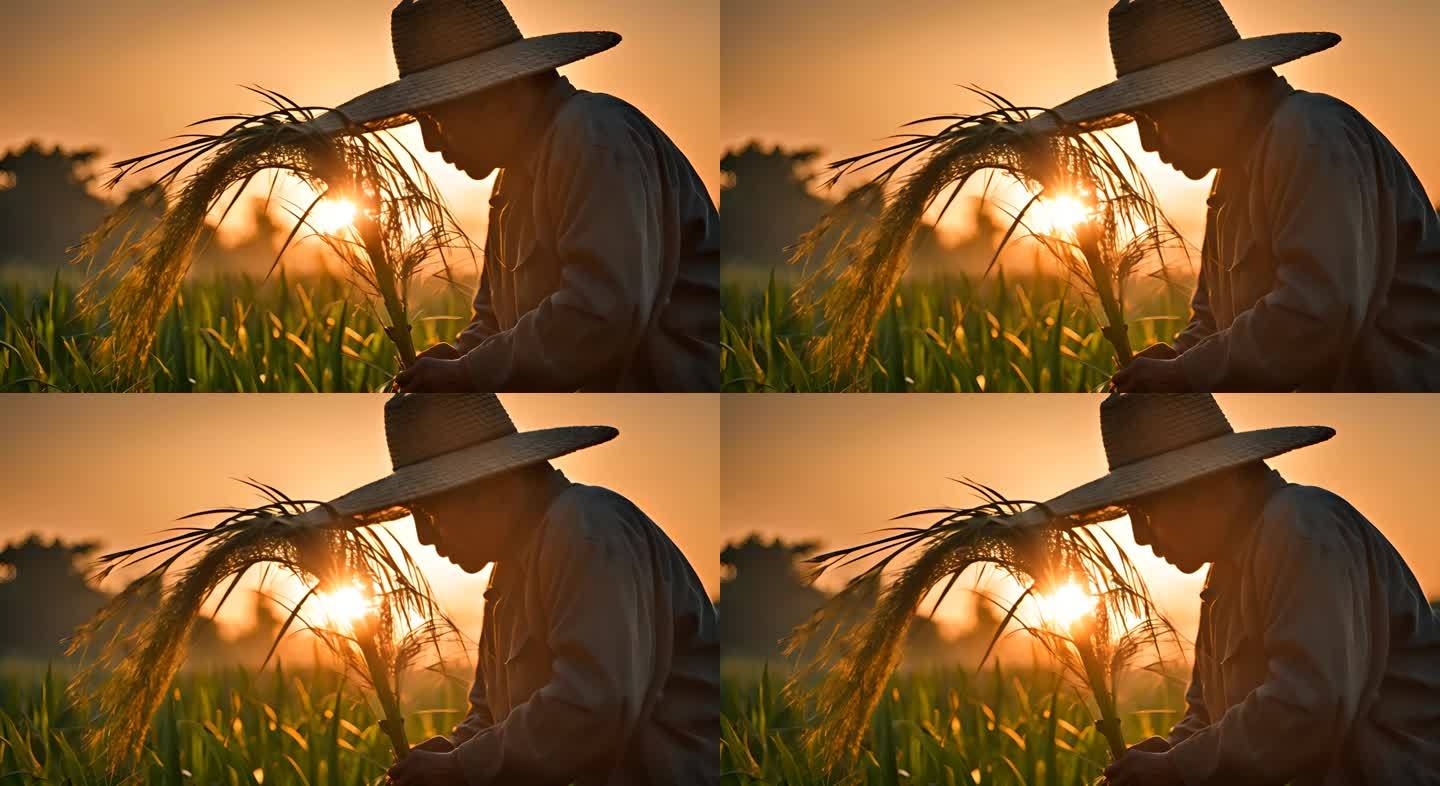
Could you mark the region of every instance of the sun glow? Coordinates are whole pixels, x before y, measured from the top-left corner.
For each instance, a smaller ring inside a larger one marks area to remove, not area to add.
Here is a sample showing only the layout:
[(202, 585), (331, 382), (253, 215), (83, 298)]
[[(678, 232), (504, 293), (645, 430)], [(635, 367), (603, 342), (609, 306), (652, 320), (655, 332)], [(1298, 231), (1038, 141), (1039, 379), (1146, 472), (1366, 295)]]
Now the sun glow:
[(316, 231), (325, 234), (330, 234), (342, 231), (352, 225), (357, 215), (357, 207), (349, 199), (340, 199), (323, 199), (315, 205), (306, 220)]
[(317, 593), (313, 600), (321, 618), (319, 622), (322, 627), (343, 632), (350, 632), (356, 623), (373, 613), (375, 609), (375, 601), (371, 594), (357, 584), (343, 585), (331, 591)]
[(1058, 196), (1040, 199), (1031, 208), (1026, 220), (1038, 233), (1048, 234), (1073, 233), (1077, 228), (1095, 217), (1095, 209), (1084, 200), (1082, 195), (1062, 194)]
[(1041, 615), (1046, 624), (1067, 630), (1082, 619), (1091, 614), (1095, 607), (1097, 601), (1077, 584), (1071, 582), (1057, 588), (1048, 594), (1036, 596)]

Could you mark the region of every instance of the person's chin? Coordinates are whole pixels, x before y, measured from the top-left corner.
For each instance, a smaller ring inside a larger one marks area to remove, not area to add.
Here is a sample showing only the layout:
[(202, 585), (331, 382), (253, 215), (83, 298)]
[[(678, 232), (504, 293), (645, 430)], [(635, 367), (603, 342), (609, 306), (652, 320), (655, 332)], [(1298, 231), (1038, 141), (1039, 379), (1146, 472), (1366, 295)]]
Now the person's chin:
[(476, 574), (482, 571), (489, 563), (488, 561), (480, 562), (474, 560), (464, 559), (458, 559), (454, 557), (447, 557), (448, 560), (463, 571), (470, 574)]
[(486, 167), (456, 164), (455, 167), (472, 179), (478, 181), (482, 181), (491, 176), (495, 171), (496, 167)]
[(1213, 171), (1214, 167), (1205, 166), (1200, 164), (1169, 163), (1171, 167), (1189, 179), (1198, 181), (1203, 179)]
[(1194, 574), (1203, 567), (1204, 563), (1180, 562), (1172, 562), (1172, 565), (1178, 570), (1184, 574)]

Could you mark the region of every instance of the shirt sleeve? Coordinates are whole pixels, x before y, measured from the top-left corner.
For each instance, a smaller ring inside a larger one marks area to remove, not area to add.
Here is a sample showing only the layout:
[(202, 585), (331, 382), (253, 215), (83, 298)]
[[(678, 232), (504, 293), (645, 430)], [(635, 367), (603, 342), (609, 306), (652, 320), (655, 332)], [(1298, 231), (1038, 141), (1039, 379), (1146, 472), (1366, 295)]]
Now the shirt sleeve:
[(1270, 252), (1276, 268), (1273, 289), (1223, 330), (1218, 330), (1181, 355), (1180, 361), (1192, 389), (1200, 391), (1291, 391), (1343, 358), (1360, 333), (1377, 280), (1378, 254), (1377, 225), (1379, 190), (1370, 147), (1343, 112), (1324, 109), (1282, 108), (1274, 121), (1262, 156), (1257, 159), (1256, 188), (1260, 189), (1257, 233), (1270, 239)]
[(596, 111), (589, 117), (562, 122), (536, 181), (549, 215), (537, 225), (553, 224), (562, 280), (557, 290), (520, 318), (513, 328), (488, 337), (465, 356), (465, 363), (480, 390), (574, 391), (598, 379), (619, 376), (636, 351), (649, 324), (661, 290), (664, 233), (656, 204), (661, 192), (659, 167), (635, 129), (612, 112)]
[(1263, 523), (1248, 581), (1251, 596), (1246, 599), (1260, 617), (1261, 641), (1265, 673), (1262, 684), (1215, 722), (1178, 743), (1169, 754), (1189, 786), (1251, 782), (1284, 783), (1328, 760), (1345, 730), (1353, 724), (1366, 679), (1366, 669), (1372, 654), (1368, 634), (1370, 611), (1366, 601), (1363, 559), (1346, 539), (1344, 520), (1332, 506), (1313, 505), (1301, 511), (1292, 500)]
[(655, 644), (645, 631), (654, 629), (654, 600), (642, 587), (650, 583), (653, 566), (636, 554), (621, 533), (624, 524), (603, 511), (583, 513), (570, 508), (567, 521), (554, 521), (545, 528), (538, 565), (544, 574), (532, 579), (545, 615), (544, 633), (552, 655), (551, 680), (498, 724), (482, 731), (456, 749), (469, 786), (518, 783), (569, 783), (583, 772), (602, 767), (607, 757), (618, 757), (635, 726), (654, 667)]

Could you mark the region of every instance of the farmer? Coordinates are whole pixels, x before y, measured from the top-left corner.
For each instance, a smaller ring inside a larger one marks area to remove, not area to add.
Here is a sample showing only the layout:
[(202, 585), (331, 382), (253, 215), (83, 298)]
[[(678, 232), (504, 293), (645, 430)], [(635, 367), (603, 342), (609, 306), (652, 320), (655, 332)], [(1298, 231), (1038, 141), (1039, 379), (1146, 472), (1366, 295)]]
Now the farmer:
[(1036, 508), (1035, 516), (1099, 519), (1129, 515), (1135, 540), (1187, 574), (1208, 565), (1185, 718), (1164, 738), (1153, 737), (1133, 747), (1104, 773), (1113, 786), (1256, 784), (1338, 785), (1440, 783), (1440, 625), (1405, 562), (1381, 533), (1345, 500), (1323, 489), (1288, 483), (1263, 463), (1268, 458), (1331, 438), (1335, 432), (1325, 427), (1283, 427), (1236, 433), (1209, 394), (1151, 395), (1118, 394), (1101, 404), (1101, 429), (1111, 473)]
[(518, 432), (495, 395), (397, 395), (385, 404), (385, 427), (394, 473), (324, 505), (327, 514), (371, 523), (413, 514), (419, 540), (469, 573), (493, 563), (468, 714), (449, 737), (435, 737), (419, 745), (389, 771), (389, 782), (406, 786), (484, 786), (488, 784), (569, 784), (599, 786), (718, 783), (719, 649), (716, 611), (688, 561), (662, 530), (628, 499), (603, 488), (572, 483), (547, 461), (616, 437), (615, 428), (570, 427)]
[(1136, 121), (1142, 146), (1196, 181), (1218, 169), (1209, 201), (1200, 273), (1189, 325), (1172, 344), (1155, 344), (1113, 378), (1120, 392), (1247, 391), (1420, 391), (1440, 389), (1440, 217), (1403, 156), (1359, 112), (1331, 96), (1295, 90), (1271, 68), (1336, 45), (1340, 36), (1328, 33), (1296, 33), (1242, 39), (1218, 0), (1121, 0), (1109, 13), (1110, 42), (1119, 79), (1057, 107), (1052, 117), (1073, 130), (1098, 130)]
[(483, 266), (471, 323), (452, 344), (438, 343), (396, 379), (406, 392), (523, 391), (717, 391), (719, 383), (719, 222), (717, 211), (700, 177), (676, 145), (640, 111), (615, 97), (576, 89), (554, 69), (616, 46), (619, 34), (589, 31), (524, 38), (500, 0), (405, 0), (392, 13), (392, 39), (401, 79), (352, 100), (316, 122), (339, 128), (345, 121), (374, 130), (418, 120), (426, 147), (477, 181), (501, 171), (491, 200)]

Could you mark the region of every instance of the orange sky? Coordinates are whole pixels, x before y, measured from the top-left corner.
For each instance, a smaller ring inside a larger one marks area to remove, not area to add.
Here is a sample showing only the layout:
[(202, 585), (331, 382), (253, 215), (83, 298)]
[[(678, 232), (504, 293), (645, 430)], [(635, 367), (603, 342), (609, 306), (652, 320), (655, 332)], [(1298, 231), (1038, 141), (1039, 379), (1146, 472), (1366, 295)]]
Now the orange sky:
[[(792, 540), (817, 539), (836, 547), (863, 542), (868, 532), (890, 526), (888, 518), (908, 511), (970, 502), (969, 491), (946, 478), (969, 477), (1016, 498), (1048, 498), (1106, 473), (1098, 425), (1099, 396), (1075, 395), (754, 395), (730, 394), (723, 398), (722, 539), (728, 543), (755, 531)], [(1392, 395), (1224, 395), (1217, 398), (1237, 430), (1283, 425), (1330, 425), (1339, 432), (1333, 440), (1277, 458), (1271, 464), (1292, 482), (1325, 487), (1349, 500), (1395, 545), (1430, 596), (1440, 595), (1440, 544), (1430, 500), (1440, 464), (1433, 447), (1440, 442), (1440, 397)], [(1132, 553), (1159, 602), (1185, 636), (1193, 636), (1203, 572), (1187, 577), (1145, 551)], [(939, 610), (942, 621), (963, 628), (970, 601), (949, 601)], [(1108, 525), (1121, 543), (1135, 549), (1127, 521)]]
[[(32, 531), (74, 539), (99, 539), (107, 547), (135, 546), (186, 513), (224, 505), (255, 504), (257, 497), (233, 478), (255, 478), (298, 498), (331, 498), (388, 473), (390, 466), (381, 424), (385, 395), (86, 395), (52, 396), (14, 394), (0, 397), (0, 431), (7, 443), (0, 455), (0, 499), (6, 500), (0, 545)], [(712, 595), (719, 591), (719, 396), (675, 395), (526, 394), (501, 397), (519, 428), (608, 423), (621, 430), (618, 439), (555, 462), (574, 481), (608, 487), (630, 498), (660, 524), (684, 552)], [(415, 542), (408, 518), (390, 525), (421, 559), (448, 612), (463, 625), (476, 625), (485, 577), (466, 574)], [(251, 603), (238, 603), (221, 621), (249, 620)]]
[[(905, 121), (950, 111), (975, 110), (978, 106), (959, 85), (978, 84), (1021, 104), (1053, 105), (1114, 78), (1105, 18), (1113, 0), (915, 0), (905, 3), (844, 0), (801, 2), (794, 0), (722, 0), (722, 144), (735, 145), (750, 139), (824, 147), (827, 161), (873, 149)], [(1225, 4), (1243, 35), (1314, 30), (1336, 31), (1345, 38), (1338, 48), (1279, 68), (1297, 88), (1334, 94), (1364, 112), (1409, 160), (1434, 199), (1440, 199), (1440, 148), (1433, 140), (1440, 113), (1427, 97), (1440, 90), (1440, 51), (1434, 44), (1440, 25), (1440, 2), (1404, 0), (1228, 0)], [(1199, 243), (1207, 184), (1191, 182), (1142, 151), (1128, 128), (1117, 135), (1142, 161), (1167, 211), (1191, 242)]]
[[(48, 0), (34, 3), (6, 3), (0, 15), (6, 45), (0, 48), (0, 90), (6, 109), (0, 116), (0, 146), (9, 147), (31, 140), (103, 147), (106, 162), (163, 148), (166, 138), (184, 132), (186, 124), (205, 117), (261, 107), (239, 84), (260, 84), (307, 104), (334, 105), (396, 78), (388, 18), (395, 0), (257, 0), (245, 3), (202, 3), (180, 0), (109, 3), (96, 0)], [(562, 69), (578, 87), (617, 95), (643, 110), (685, 151), (713, 193), (718, 196), (718, 162), (711, 157), (719, 145), (719, 0), (608, 0), (604, 4), (572, 0), (513, 0), (507, 5), (525, 34), (602, 29), (617, 31), (625, 38), (617, 48)], [(412, 126), (399, 137), (420, 156), (471, 236), (481, 238), (490, 184), (473, 181), (423, 149)]]

